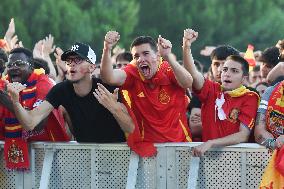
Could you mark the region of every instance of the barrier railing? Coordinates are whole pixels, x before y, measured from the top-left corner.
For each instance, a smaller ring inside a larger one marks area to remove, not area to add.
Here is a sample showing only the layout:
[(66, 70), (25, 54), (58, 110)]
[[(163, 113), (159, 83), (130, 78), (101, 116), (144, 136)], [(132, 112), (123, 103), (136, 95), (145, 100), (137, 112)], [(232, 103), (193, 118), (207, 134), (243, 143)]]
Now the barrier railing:
[(134, 189), (179, 189), (198, 188), (202, 189), (211, 188), (225, 189), (232, 188), (257, 188), (261, 178), (264, 169), (270, 156), (267, 150), (257, 144), (253, 144), (247, 143), (221, 148), (212, 149), (199, 159), (191, 157), (191, 148), (201, 143), (170, 143), (156, 144), (158, 151), (156, 157), (146, 158), (140, 158), (128, 148), (126, 144), (87, 144), (73, 142), (65, 143), (46, 143), (38, 142), (30, 144), (30, 152), (31, 170), (24, 172), (9, 172), (4, 168), (3, 153), (3, 142), (0, 140), (0, 189), (12, 188), (21, 189), (42, 188), (57, 189), (66, 188), (70, 189), (74, 188), (87, 189), (117, 189), (121, 188)]

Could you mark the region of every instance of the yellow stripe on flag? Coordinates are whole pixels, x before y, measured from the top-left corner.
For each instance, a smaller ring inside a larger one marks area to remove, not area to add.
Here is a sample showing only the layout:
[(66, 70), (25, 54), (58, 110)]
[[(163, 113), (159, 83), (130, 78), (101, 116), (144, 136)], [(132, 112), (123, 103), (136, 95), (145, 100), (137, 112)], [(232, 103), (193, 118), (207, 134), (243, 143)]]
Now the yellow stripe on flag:
[(259, 189), (283, 189), (284, 187), (284, 177), (277, 171), (275, 167), (275, 163), (277, 152), (277, 150), (274, 150), (274, 151), (271, 158), (270, 159), (268, 164), (264, 171), (260, 185)]

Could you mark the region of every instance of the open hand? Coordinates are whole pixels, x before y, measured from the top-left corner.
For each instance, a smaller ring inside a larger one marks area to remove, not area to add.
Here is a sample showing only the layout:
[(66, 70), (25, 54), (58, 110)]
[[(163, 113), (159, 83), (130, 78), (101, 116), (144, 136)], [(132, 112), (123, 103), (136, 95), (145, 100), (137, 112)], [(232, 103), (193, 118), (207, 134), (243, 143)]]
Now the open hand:
[(18, 102), (19, 100), (19, 93), (26, 88), (26, 86), (18, 82), (14, 82), (12, 83), (8, 83), (7, 86), (7, 90), (11, 97), (14, 102)]
[(43, 40), (43, 46), (42, 53), (43, 51), (43, 56), (49, 56), (49, 54), (53, 53), (55, 49), (54, 41), (54, 37), (50, 34)]
[(102, 105), (106, 108), (111, 112), (115, 107), (117, 103), (118, 96), (118, 92), (119, 90), (120, 89), (116, 88), (113, 93), (109, 92), (102, 84), (98, 83), (98, 88), (94, 90), (96, 91), (92, 93), (94, 94), (94, 95), (101, 105)]
[(66, 73), (67, 73), (66, 62), (61, 60), (61, 55), (63, 54), (63, 50), (61, 48), (57, 47), (55, 50), (54, 55), (56, 59), (57, 60), (55, 60), (58, 72), (58, 77), (57, 75), (58, 81), (62, 81), (65, 77)]

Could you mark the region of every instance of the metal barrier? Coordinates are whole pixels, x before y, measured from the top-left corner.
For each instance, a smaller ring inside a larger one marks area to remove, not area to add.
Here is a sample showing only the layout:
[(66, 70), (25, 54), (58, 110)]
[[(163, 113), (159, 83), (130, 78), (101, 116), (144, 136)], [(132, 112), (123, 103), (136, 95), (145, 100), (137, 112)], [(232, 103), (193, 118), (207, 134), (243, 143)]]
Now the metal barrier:
[(24, 172), (9, 172), (5, 170), (3, 158), (3, 142), (0, 140), (0, 189), (14, 188), (19, 189), (43, 188), (56, 189), (79, 189), (126, 189), (187, 189), (196, 188), (205, 189), (209, 188), (220, 189), (236, 188), (247, 189), (257, 188), (261, 178), (264, 169), (270, 156), (266, 149), (256, 144), (251, 144), (247, 143), (216, 149), (212, 149), (201, 158), (195, 158), (191, 157), (191, 148), (201, 143), (170, 143), (156, 144), (159, 153), (154, 157), (148, 158), (140, 158), (128, 148), (126, 144), (85, 144), (73, 142), (65, 143), (46, 143), (38, 142), (30, 144), (30, 153), (31, 167), (30, 171)]

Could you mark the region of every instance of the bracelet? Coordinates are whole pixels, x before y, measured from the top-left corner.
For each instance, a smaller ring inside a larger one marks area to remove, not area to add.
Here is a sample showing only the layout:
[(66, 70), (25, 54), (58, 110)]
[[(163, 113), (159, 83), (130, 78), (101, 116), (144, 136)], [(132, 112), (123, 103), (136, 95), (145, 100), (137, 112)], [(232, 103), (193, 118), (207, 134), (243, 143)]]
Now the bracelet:
[(260, 144), (264, 145), (267, 149), (272, 150), (276, 149), (276, 139), (274, 138), (269, 138), (267, 139)]

